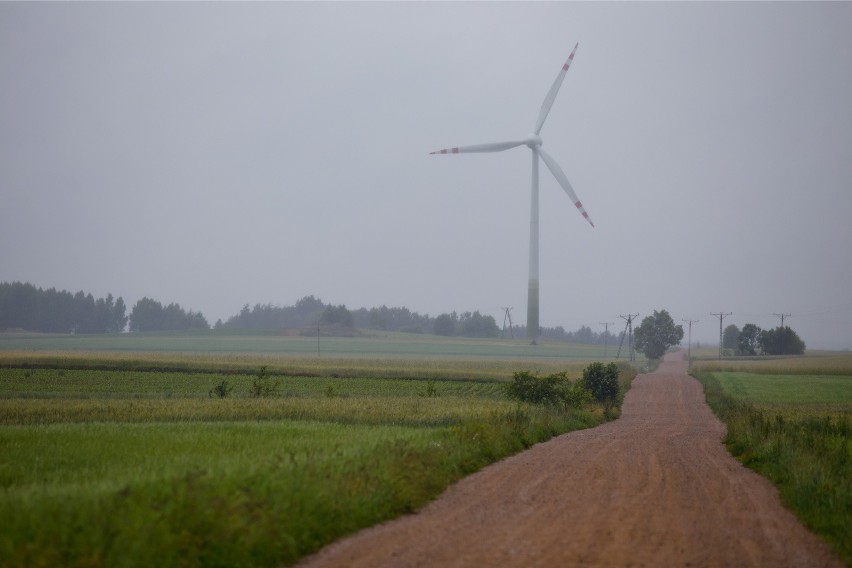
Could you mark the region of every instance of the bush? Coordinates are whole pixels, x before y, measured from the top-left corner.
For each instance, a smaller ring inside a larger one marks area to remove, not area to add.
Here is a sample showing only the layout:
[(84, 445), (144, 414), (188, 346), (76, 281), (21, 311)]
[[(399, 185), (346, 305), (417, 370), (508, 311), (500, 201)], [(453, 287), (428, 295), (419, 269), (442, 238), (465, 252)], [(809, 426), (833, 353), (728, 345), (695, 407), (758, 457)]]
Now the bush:
[(219, 398), (224, 398), (228, 397), (233, 389), (233, 387), (229, 384), (227, 380), (224, 380), (208, 392), (211, 399), (215, 396)]
[(277, 380), (273, 382), (270, 378), (267, 370), (267, 366), (261, 366), (253, 382), (249, 392), (250, 396), (258, 398), (262, 397), (264, 398), (276, 395), (281, 382)]
[(545, 405), (570, 407), (579, 408), (591, 401), (591, 394), (581, 384), (571, 383), (565, 372), (556, 373), (542, 377), (528, 371), (521, 371), (513, 373), (513, 381), (504, 387), (508, 398), (522, 402)]
[(620, 371), (617, 364), (613, 362), (606, 365), (599, 362), (595, 362), (590, 364), (583, 372), (583, 385), (592, 395), (594, 399), (606, 405), (611, 405), (615, 403), (619, 393), (619, 385), (618, 380)]

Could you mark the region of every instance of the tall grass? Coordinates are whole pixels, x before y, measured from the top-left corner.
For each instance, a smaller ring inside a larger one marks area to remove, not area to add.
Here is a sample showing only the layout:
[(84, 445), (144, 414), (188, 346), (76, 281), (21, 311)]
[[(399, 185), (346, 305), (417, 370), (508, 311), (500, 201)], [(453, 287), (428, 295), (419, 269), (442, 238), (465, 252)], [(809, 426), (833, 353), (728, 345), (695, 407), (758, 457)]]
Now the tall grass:
[(847, 564), (852, 564), (852, 532), (849, 525), (852, 512), (852, 446), (849, 441), (852, 424), (849, 411), (828, 415), (803, 405), (781, 408), (756, 404), (731, 395), (713, 373), (703, 372), (695, 375), (703, 384), (708, 404), (727, 425), (726, 444), (730, 452), (744, 464), (772, 480), (778, 486), (782, 500), (811, 529), (831, 544)]
[[(206, 565), (269, 565), (292, 562), (340, 536), (422, 506), (451, 483), (493, 461), (567, 430), (592, 426), (599, 421), (589, 412), (557, 413), (544, 409), (516, 406), (509, 410), (467, 419), (449, 428), (415, 429), (406, 434), (366, 426), (347, 433), (343, 427), (316, 426), (334, 439), (292, 448), (292, 425), (262, 428), (249, 437), (214, 436), (212, 425), (170, 427), (156, 423), (130, 437), (125, 428), (111, 431), (108, 425), (96, 427), (83, 439), (106, 441), (86, 453), (84, 445), (52, 456), (56, 470), (49, 469), (36, 478), (55, 479), (55, 483), (26, 484), (36, 454), (25, 444), (8, 440), (33, 434), (27, 427), (3, 428), (3, 447), (17, 464), (15, 472), (4, 476), (0, 505), (0, 564), (10, 566), (90, 565), (95, 566)], [(137, 439), (132, 463), (99, 464), (97, 458)], [(165, 455), (151, 466), (143, 459), (147, 452)], [(251, 444), (247, 458), (229, 457)], [(91, 485), (83, 481), (94, 477), (114, 481)], [(208, 451), (197, 454), (193, 441), (198, 439)], [(44, 445), (45, 436), (35, 436), (29, 441)], [(70, 444), (80, 444), (80, 437), (69, 434)], [(73, 464), (60, 463), (65, 455), (72, 455)], [(176, 466), (182, 455), (188, 462)], [(115, 467), (130, 474), (117, 475)]]

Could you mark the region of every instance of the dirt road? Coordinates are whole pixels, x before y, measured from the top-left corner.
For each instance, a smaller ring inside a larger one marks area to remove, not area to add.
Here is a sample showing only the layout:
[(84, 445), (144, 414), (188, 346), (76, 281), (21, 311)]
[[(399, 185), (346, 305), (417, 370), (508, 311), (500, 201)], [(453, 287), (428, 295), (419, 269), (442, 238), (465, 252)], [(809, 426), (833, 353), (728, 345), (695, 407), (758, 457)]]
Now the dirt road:
[(381, 566), (610, 566), (760, 566), (769, 567), (842, 566), (838, 559), (781, 504), (774, 486), (732, 459), (721, 442), (725, 429), (705, 404), (700, 384), (686, 374), (686, 365), (680, 354), (669, 354), (656, 373), (638, 376), (624, 403), (621, 419), (594, 429), (566, 434), (491, 466), (459, 482), (419, 513), (367, 530), (329, 546), (305, 561), (304, 566), (376, 567)]

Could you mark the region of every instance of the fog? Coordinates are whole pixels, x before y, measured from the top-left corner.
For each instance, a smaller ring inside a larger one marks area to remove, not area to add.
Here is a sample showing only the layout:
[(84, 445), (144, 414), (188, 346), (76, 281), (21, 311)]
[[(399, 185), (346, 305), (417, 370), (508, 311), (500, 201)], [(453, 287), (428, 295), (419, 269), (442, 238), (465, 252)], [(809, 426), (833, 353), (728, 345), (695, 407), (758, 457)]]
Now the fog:
[(0, 3), (0, 280), (123, 297), (129, 308), (143, 296), (202, 312), (211, 323), (236, 314), (244, 304), (290, 305), (306, 294), (349, 307), (404, 306), (424, 314), (477, 309), (503, 322), (502, 306), (512, 306), (515, 322), (525, 322), (528, 259), (530, 155), (525, 147), (494, 154), (429, 155), (439, 148), (522, 138), (532, 131), (542, 100), (575, 43), (580, 46), (541, 133), (546, 151), (560, 164), (597, 227), (587, 224), (545, 167), (541, 167), (541, 324), (574, 330), (584, 324), (599, 332), (621, 314), (667, 309), (676, 321), (694, 318), (693, 341), (718, 342), (718, 320), (709, 313), (732, 312), (724, 324), (778, 326), (780, 312), (810, 347), (852, 348), (852, 33), (852, 3)]

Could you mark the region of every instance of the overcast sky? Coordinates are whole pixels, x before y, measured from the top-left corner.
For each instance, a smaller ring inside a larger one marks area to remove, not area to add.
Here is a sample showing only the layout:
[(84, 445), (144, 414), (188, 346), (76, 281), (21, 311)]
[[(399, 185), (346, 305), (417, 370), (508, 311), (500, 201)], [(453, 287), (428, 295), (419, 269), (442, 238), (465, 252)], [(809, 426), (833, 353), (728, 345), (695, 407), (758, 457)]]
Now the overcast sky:
[(589, 227), (545, 167), (541, 168), (541, 324), (600, 329), (623, 314), (667, 309), (675, 319), (697, 319), (692, 339), (718, 342), (718, 321), (710, 312), (734, 312), (725, 322), (775, 327), (781, 312), (809, 346), (852, 349), (852, 3), (2, 3), (0, 7), (0, 281), (27, 281), (41, 287), (123, 296), (129, 308), (143, 296), (202, 312), (211, 323), (237, 313), (244, 304), (290, 305), (306, 294), (349, 307), (404, 306), (422, 313), (479, 310), (503, 321), (502, 306), (512, 306), (514, 321), (525, 322), (528, 267), (530, 151), (524, 146), (501, 153), (435, 157), (428, 152), (445, 147), (523, 138), (532, 131), (542, 100), (575, 43), (581, 44), (542, 131), (543, 147), (559, 163), (597, 226)]

